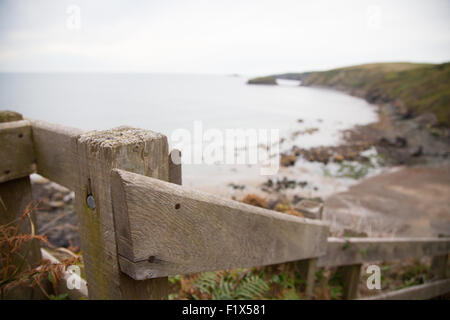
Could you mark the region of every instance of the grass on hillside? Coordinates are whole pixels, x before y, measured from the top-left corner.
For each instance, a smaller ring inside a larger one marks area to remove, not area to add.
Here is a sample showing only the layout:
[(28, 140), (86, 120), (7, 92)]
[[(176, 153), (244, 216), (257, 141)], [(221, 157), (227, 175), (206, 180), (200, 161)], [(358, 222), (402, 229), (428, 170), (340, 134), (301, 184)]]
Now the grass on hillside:
[(247, 84), (257, 84), (272, 85), (277, 85), (276, 78), (271, 76), (267, 76), (265, 77), (261, 77), (255, 78), (248, 80)]
[(376, 103), (381, 102), (393, 102), (404, 107), (411, 116), (416, 116), (428, 112), (432, 113), (437, 117), (437, 126), (450, 127), (450, 63), (438, 64), (394, 63), (374, 63), (335, 69), (326, 71), (273, 76), (273, 79), (286, 77), (302, 79), (302, 85), (311, 86), (323, 86), (356, 93), (364, 97), (370, 102)]
[(357, 89), (364, 91), (366, 96), (371, 97), (376, 101), (393, 101), (397, 99), (401, 100), (413, 115), (418, 115), (428, 111), (435, 114), (438, 121), (438, 125), (450, 127), (450, 63), (436, 65), (424, 64), (400, 63), (389, 63), (387, 64), (372, 64), (338, 69), (322, 72), (314, 73), (307, 77), (304, 82), (305, 85), (315, 85), (333, 87), (346, 90)]

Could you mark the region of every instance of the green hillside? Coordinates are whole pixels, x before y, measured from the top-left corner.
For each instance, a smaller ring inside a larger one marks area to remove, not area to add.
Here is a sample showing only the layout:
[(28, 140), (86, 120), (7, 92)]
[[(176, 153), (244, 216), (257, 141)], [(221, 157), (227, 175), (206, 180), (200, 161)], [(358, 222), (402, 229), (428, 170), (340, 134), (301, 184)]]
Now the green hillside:
[(272, 85), (276, 85), (276, 78), (272, 76), (268, 76), (264, 77), (261, 77), (255, 78), (248, 80), (247, 84), (255, 84)]
[(450, 63), (438, 64), (390, 63), (375, 63), (336, 69), (322, 72), (317, 72), (279, 75), (271, 76), (275, 78), (285, 78), (302, 80), (302, 85), (328, 87), (346, 91), (365, 98), (371, 103), (386, 102), (394, 102), (407, 110), (413, 116), (419, 115), (425, 112), (430, 112), (435, 114), (438, 120), (438, 125), (450, 127)]

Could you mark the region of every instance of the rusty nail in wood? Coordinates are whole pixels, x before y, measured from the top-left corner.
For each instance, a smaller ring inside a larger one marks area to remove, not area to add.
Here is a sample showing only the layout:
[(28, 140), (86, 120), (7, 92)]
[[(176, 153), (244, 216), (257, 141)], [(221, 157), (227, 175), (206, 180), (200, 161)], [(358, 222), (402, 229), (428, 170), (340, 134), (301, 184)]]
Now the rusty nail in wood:
[(155, 259), (155, 257), (154, 256), (150, 256), (148, 259), (149, 264), (150, 263), (153, 263)]

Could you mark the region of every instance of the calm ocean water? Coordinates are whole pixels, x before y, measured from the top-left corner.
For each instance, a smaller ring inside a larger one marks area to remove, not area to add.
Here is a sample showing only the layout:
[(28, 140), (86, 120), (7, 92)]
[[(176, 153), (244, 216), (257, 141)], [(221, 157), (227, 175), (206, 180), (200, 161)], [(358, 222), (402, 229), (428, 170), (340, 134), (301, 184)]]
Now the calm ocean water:
[(0, 77), (0, 109), (8, 109), (17, 111), (29, 118), (34, 118), (85, 129), (105, 129), (123, 125), (129, 125), (153, 130), (166, 134), (170, 138), (173, 131), (180, 128), (192, 130), (194, 121), (201, 121), (205, 130), (209, 128), (225, 129), (232, 128), (279, 129), (282, 136), (289, 136), (293, 131), (311, 128), (319, 128), (316, 133), (299, 136), (294, 143), (302, 147), (337, 144), (340, 139), (340, 130), (347, 129), (358, 124), (366, 124), (377, 120), (377, 115), (374, 107), (360, 99), (335, 91), (286, 85), (278, 86), (254, 86), (246, 85), (247, 78), (241, 77), (202, 75), (140, 74), (14, 74), (2, 73)]

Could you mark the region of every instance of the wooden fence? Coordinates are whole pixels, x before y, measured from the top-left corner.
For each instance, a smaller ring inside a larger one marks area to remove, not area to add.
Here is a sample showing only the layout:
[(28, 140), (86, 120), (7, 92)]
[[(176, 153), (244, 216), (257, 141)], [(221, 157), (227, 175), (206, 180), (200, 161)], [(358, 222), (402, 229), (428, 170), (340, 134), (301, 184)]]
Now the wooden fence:
[[(342, 266), (345, 280), (344, 298), (356, 299), (362, 263), (427, 256), (435, 256), (432, 268), (437, 280), (402, 293), (402, 290), (379, 298), (413, 297), (428, 298), (450, 291), (450, 280), (444, 280), (450, 246), (450, 239), (438, 238), (379, 239), (363, 238), (337, 239), (328, 237), (328, 226), (325, 222), (300, 218), (224, 199), (181, 186), (181, 167), (179, 163), (180, 153), (176, 149), (169, 153), (167, 139), (164, 135), (150, 131), (127, 127), (120, 127), (112, 130), (84, 132), (80, 130), (36, 120), (22, 120), (20, 115), (13, 114), (0, 124), (0, 196), (5, 203), (0, 223), (11, 221), (22, 213), (27, 203), (31, 201), (30, 174), (37, 173), (74, 191), (89, 299), (167, 299), (168, 291), (167, 276), (211, 270), (268, 265), (298, 260), (299, 270), (306, 280), (306, 295), (312, 296), (316, 268), (323, 266)], [(30, 257), (36, 261), (42, 256), (37, 246)]]

